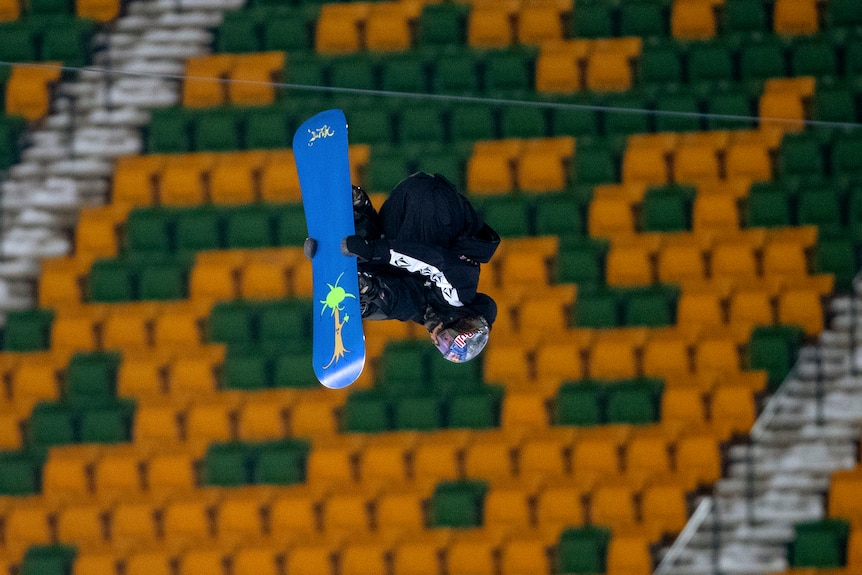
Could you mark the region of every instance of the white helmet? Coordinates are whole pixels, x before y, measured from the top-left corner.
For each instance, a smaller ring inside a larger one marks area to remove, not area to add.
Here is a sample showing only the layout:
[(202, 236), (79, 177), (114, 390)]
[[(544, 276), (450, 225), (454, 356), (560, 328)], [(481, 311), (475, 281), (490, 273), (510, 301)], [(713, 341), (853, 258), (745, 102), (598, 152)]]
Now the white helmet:
[(435, 345), (446, 360), (453, 362), (460, 363), (469, 361), (481, 353), (488, 341), (490, 326), (483, 316), (471, 316), (458, 319), (449, 326), (439, 330), (436, 334)]

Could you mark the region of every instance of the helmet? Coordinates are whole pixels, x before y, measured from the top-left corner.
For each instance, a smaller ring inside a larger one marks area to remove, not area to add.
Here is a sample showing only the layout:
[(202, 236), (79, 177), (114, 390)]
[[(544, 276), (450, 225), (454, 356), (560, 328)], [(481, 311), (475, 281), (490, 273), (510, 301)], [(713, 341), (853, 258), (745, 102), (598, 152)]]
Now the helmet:
[(485, 318), (479, 315), (461, 318), (436, 332), (435, 345), (446, 360), (457, 363), (469, 361), (478, 355), (486, 345), (489, 337), (490, 327)]

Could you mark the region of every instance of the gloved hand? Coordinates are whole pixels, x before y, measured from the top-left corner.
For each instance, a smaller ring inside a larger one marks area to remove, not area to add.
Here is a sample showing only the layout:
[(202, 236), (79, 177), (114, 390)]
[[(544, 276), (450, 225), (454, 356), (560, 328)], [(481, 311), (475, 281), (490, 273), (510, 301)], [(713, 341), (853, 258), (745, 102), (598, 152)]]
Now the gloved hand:
[(423, 323), (428, 332), (431, 334), (432, 338), (436, 343), (436, 335), (443, 326), (443, 322), (434, 310), (429, 306), (427, 306), (424, 314)]
[(344, 237), (341, 243), (341, 251), (344, 255), (357, 257), (359, 262), (373, 262), (378, 263), (387, 260), (389, 251), (387, 242), (380, 240), (369, 240), (356, 235)]

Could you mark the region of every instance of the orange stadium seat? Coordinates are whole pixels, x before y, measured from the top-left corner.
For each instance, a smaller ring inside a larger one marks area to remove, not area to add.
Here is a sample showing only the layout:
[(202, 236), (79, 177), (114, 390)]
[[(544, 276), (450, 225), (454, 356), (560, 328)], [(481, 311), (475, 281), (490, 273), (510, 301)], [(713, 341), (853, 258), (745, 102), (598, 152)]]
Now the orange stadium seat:
[(252, 203), (256, 198), (255, 180), (254, 171), (260, 167), (250, 162), (231, 161), (229, 162), (218, 162), (209, 173), (209, 188), (210, 200), (217, 204), (239, 204)]
[(624, 533), (622, 534), (614, 534), (609, 543), (607, 553), (607, 575), (649, 575), (652, 571), (652, 559), (649, 539), (642, 533)]
[(460, 476), (459, 460), (462, 454), (465, 439), (451, 436), (438, 437), (434, 435), (420, 437), (413, 451), (412, 458), (413, 475), (415, 479), (428, 482), (433, 485), (440, 481), (453, 480)]
[(725, 153), (725, 173), (727, 178), (742, 177), (748, 178), (752, 181), (767, 181), (772, 179), (773, 169), (767, 145), (761, 142), (749, 142), (741, 141), (739, 142), (731, 142), (728, 146)]
[(58, 511), (56, 519), (57, 540), (62, 543), (73, 545), (83, 548), (98, 547), (106, 542), (105, 533), (102, 527), (102, 517), (104, 510), (103, 506), (93, 503), (80, 502), (67, 506)]
[(549, 424), (549, 398), (542, 390), (532, 390), (526, 391), (508, 391), (504, 397), (501, 410), (501, 426), (507, 429), (545, 429)]
[(291, 409), (289, 418), (292, 434), (296, 436), (330, 436), (338, 431), (338, 420), (332, 399), (316, 397), (314, 398), (304, 398), (293, 405)]
[(106, 500), (110, 497), (115, 496), (140, 494), (143, 489), (142, 463), (140, 457), (132, 452), (122, 452), (118, 453), (106, 453), (96, 460), (93, 467), (95, 491), (96, 495)]
[(210, 395), (219, 387), (215, 373), (215, 366), (222, 361), (219, 355), (207, 349), (201, 348), (200, 349), (186, 352), (172, 360), (168, 368), (167, 383), (168, 393), (175, 398), (206, 395)]
[(60, 62), (40, 62), (41, 67), (30, 67), (13, 64), (11, 74), (6, 81), (5, 90), (5, 106), (6, 114), (13, 116), (21, 116), (31, 121), (39, 120), (48, 114), (50, 108), (51, 94), (51, 85), (60, 78)]
[(721, 439), (726, 439), (735, 433), (748, 434), (758, 415), (752, 390), (749, 386), (744, 384), (722, 383), (711, 394), (711, 412), (710, 423), (714, 433)]
[(51, 517), (52, 509), (43, 502), (28, 502), (13, 506), (6, 513), (4, 519), (4, 545), (6, 556), (21, 557), (28, 546), (35, 545), (49, 545), (52, 541)]
[(716, 33), (716, 17), (713, 0), (676, 0), (672, 3), (670, 24), (672, 37), (687, 40), (700, 40), (712, 38)]
[(333, 575), (335, 572), (332, 566), (333, 562), (334, 552), (330, 545), (319, 543), (305, 542), (294, 547), (286, 554), (285, 563), (287, 571), (294, 575)]
[(260, 179), (260, 196), (263, 201), (276, 203), (301, 201), (301, 194), (297, 170), (292, 150), (279, 150), (269, 152), (267, 160), (261, 168)]
[(366, 18), (366, 13), (360, 13), (358, 8), (335, 5), (330, 5), (322, 9), (316, 23), (315, 42), (315, 48), (318, 53), (325, 54), (344, 54), (358, 52), (362, 45), (362, 39), (360, 35), (359, 24)]
[(566, 185), (566, 174), (564, 158), (549, 153), (548, 149), (540, 145), (526, 145), (517, 160), (517, 187), (521, 190), (531, 192), (551, 192), (564, 190)]
[(165, 205), (172, 206), (196, 206), (206, 202), (206, 193), (204, 179), (204, 170), (202, 166), (177, 162), (173, 164), (169, 164), (161, 171), (158, 186), (160, 202)]
[(627, 483), (634, 486), (642, 485), (657, 476), (668, 475), (672, 471), (670, 440), (664, 433), (652, 431), (648, 433), (634, 433), (625, 446), (624, 468)]
[(637, 373), (636, 347), (634, 342), (622, 337), (602, 337), (595, 340), (590, 347), (589, 352), (588, 374), (590, 378), (607, 379), (620, 379), (634, 377)]
[(695, 198), (692, 210), (692, 226), (695, 233), (702, 234), (728, 233), (740, 229), (740, 216), (735, 197), (729, 193), (700, 193)]
[(803, 328), (806, 334), (810, 336), (817, 336), (824, 328), (824, 320), (823, 303), (820, 295), (816, 289), (810, 288), (797, 288), (783, 291), (778, 296), (777, 302), (778, 322), (782, 324), (797, 325)]
[(546, 483), (536, 496), (536, 511), (537, 523), (539, 527), (555, 528), (574, 527), (584, 525), (586, 518), (584, 503), (586, 488), (577, 485), (567, 478), (563, 481)]
[(694, 384), (671, 386), (664, 390), (661, 401), (661, 414), (663, 424), (674, 426), (701, 428), (707, 422), (706, 406), (702, 389)]
[(200, 313), (190, 305), (173, 305), (162, 309), (154, 319), (153, 328), (153, 340), (156, 347), (170, 347), (179, 345), (185, 347), (201, 345), (202, 335), (200, 321)]
[(46, 259), (42, 261), (38, 287), (38, 298), (40, 307), (60, 307), (73, 306), (81, 303), (82, 298), (83, 280), (92, 262), (92, 257), (79, 257), (75, 256)]
[(805, 106), (803, 99), (800, 95), (789, 91), (767, 91), (760, 96), (758, 104), (758, 114), (761, 126), (777, 125), (782, 129), (789, 132), (799, 132), (804, 130), (806, 117)]
[(118, 546), (138, 544), (153, 544), (157, 539), (156, 507), (153, 502), (143, 500), (132, 500), (127, 498), (117, 502), (111, 510), (109, 516), (111, 543)]
[(233, 56), (229, 54), (219, 54), (188, 58), (186, 63), (185, 76), (182, 88), (182, 102), (184, 106), (199, 108), (219, 106), (227, 102), (227, 86), (225, 81), (233, 65)]
[(631, 204), (626, 196), (615, 194), (613, 196), (597, 197), (591, 201), (588, 210), (588, 229), (590, 237), (601, 237), (610, 238), (616, 236), (633, 234), (635, 230), (635, 218)]
[(55, 449), (50, 454), (43, 467), (42, 474), (42, 492), (44, 496), (53, 500), (75, 500), (84, 501), (92, 492), (89, 471), (96, 454), (66, 453)]
[(684, 487), (675, 482), (666, 480), (653, 482), (643, 488), (641, 495), (641, 506), (642, 522), (646, 530), (656, 539), (665, 534), (677, 534), (683, 529), (688, 519), (686, 495)]
[(467, 24), (467, 41), (469, 46), (479, 48), (505, 48), (511, 45), (513, 40), (513, 31), (510, 8), (505, 5), (487, 5), (473, 7), (470, 11)]
[(472, 479), (501, 480), (514, 478), (514, 464), (513, 455), (514, 441), (500, 436), (493, 437), (479, 437), (464, 448), (464, 471), (466, 477)]
[(576, 438), (573, 446), (571, 458), (571, 466), (574, 479), (584, 485), (595, 485), (599, 482), (605, 482), (622, 477), (622, 464), (620, 456), (620, 440), (611, 433), (605, 433)]
[(721, 471), (721, 457), (718, 439), (710, 433), (701, 432), (684, 434), (678, 439), (676, 446), (676, 464), (675, 475), (688, 490), (692, 489), (700, 485), (710, 485), (720, 477)]
[(118, 225), (121, 219), (125, 219), (125, 212), (109, 206), (87, 207), (81, 209), (78, 223), (75, 229), (75, 254), (88, 254), (95, 257), (112, 257), (117, 255), (118, 249)]
[(495, 567), (496, 544), (489, 538), (475, 538), (461, 537), (453, 540), (448, 546), (445, 554), (448, 573), (472, 573), (476, 575), (492, 575), (496, 572)]
[(409, 478), (409, 471), (407, 463), (412, 446), (412, 439), (404, 443), (396, 439), (389, 441), (376, 442), (365, 446), (360, 450), (358, 460), (358, 473), (364, 489), (372, 489), (390, 486), (397, 486), (405, 484)]
[(485, 496), (482, 512), (482, 523), (486, 528), (490, 528), (499, 533), (506, 533), (527, 528), (531, 526), (531, 502), (534, 494), (527, 488), (522, 485), (514, 484), (492, 485)]
[(653, 331), (647, 338), (644, 344), (642, 354), (642, 365), (643, 373), (648, 376), (673, 378), (680, 375), (685, 376), (691, 373), (690, 354), (690, 348), (689, 341), (684, 338), (682, 334)]
[(777, 34), (806, 35), (818, 32), (819, 24), (818, 3), (814, 0), (775, 0), (773, 11), (774, 30)]
[(764, 246), (762, 257), (762, 272), (765, 278), (799, 278), (807, 275), (808, 263), (804, 246), (801, 242), (790, 240), (771, 240)]
[(98, 346), (96, 331), (97, 326), (100, 322), (98, 315), (92, 311), (79, 310), (75, 311), (69, 311), (57, 312), (51, 327), (50, 339), (51, 343), (51, 349), (56, 350), (62, 349), (73, 352), (86, 352), (95, 351)]
[(16, 20), (19, 18), (21, 11), (21, 4), (19, 0), (3, 0), (0, 4), (0, 21), (7, 22)]
[(550, 572), (550, 565), (547, 542), (539, 535), (528, 534), (523, 536), (514, 536), (506, 540), (501, 547), (500, 569), (501, 575), (538, 575)]
[(98, 22), (107, 22), (114, 19), (119, 15), (121, 6), (120, 0), (76, 0), (75, 5), (76, 16), (80, 18), (87, 18), (95, 20)]
[(830, 484), (827, 502), (828, 515), (834, 517), (845, 517), (853, 521), (857, 526), (862, 516), (862, 471), (862, 467), (858, 466), (853, 468), (833, 471), (830, 476)]
[(622, 530), (634, 527), (637, 522), (637, 512), (635, 504), (635, 489), (625, 481), (600, 481), (590, 495), (591, 520), (596, 524)]
[[(308, 484), (323, 488), (328, 486), (342, 488), (355, 485), (354, 459), (357, 451), (351, 446), (342, 444), (334, 443), (332, 444), (315, 446), (309, 453), (307, 460), (306, 480)], [(300, 402), (293, 410), (300, 406), (306, 402)]]
[(720, 327), (725, 325), (723, 302), (723, 297), (720, 292), (713, 290), (700, 290), (696, 291), (688, 291), (681, 293), (677, 303), (677, 324), (687, 329), (699, 329), (705, 327)]
[(115, 575), (118, 565), (119, 559), (118, 555), (114, 552), (97, 548), (93, 550), (87, 549), (83, 549), (79, 551), (72, 566), (72, 575)]
[(329, 536), (344, 535), (354, 536), (367, 534), (371, 531), (370, 503), (373, 499), (367, 494), (362, 492), (342, 489), (327, 496), (323, 502), (322, 521), (323, 530)]
[(402, 535), (420, 533), (425, 525), (424, 501), (426, 496), (422, 493), (417, 492), (411, 488), (400, 490), (389, 488), (375, 500), (375, 518), (377, 531), (385, 535)]
[(711, 274), (713, 278), (734, 278), (751, 280), (758, 275), (757, 256), (754, 246), (747, 242), (730, 241), (718, 241), (711, 250)]
[(623, 51), (608, 50), (594, 50), (588, 55), (585, 82), (586, 89), (601, 92), (621, 92), (631, 89), (633, 80), (629, 55)]
[(110, 349), (144, 348), (150, 345), (151, 341), (150, 333), (152, 320), (156, 312), (154, 306), (145, 305), (141, 306), (133, 304), (129, 305), (112, 307), (102, 324), (101, 335), (103, 348)]
[(537, 347), (535, 359), (536, 376), (538, 381), (553, 384), (559, 384), (566, 380), (574, 380), (582, 378), (584, 365), (581, 356), (582, 349), (577, 343), (566, 338), (555, 337)]
[(156, 195), (155, 180), (156, 175), (161, 169), (165, 161), (164, 156), (156, 154), (149, 154), (138, 156), (123, 156), (117, 159), (116, 166), (112, 180), (112, 203), (125, 204), (136, 206), (145, 206), (154, 203)]
[(485, 151), (476, 150), (469, 158), (467, 162), (467, 192), (478, 194), (500, 194), (513, 192), (515, 185), (515, 179), (512, 167), (512, 158), (495, 150)]
[(189, 274), (189, 294), (192, 299), (230, 300), (235, 299), (239, 294), (239, 269), (242, 264), (241, 258), (226, 257), (219, 252), (210, 252), (210, 255), (199, 254)]
[(650, 186), (659, 186), (668, 183), (668, 168), (664, 150), (650, 146), (628, 146), (623, 154), (622, 167), (622, 182), (627, 183), (640, 183)]
[(310, 536), (317, 531), (316, 510), (318, 506), (318, 500), (307, 492), (285, 490), (276, 495), (269, 506), (270, 522), (270, 530), (275, 537), (282, 540), (289, 541), (293, 538)]
[(549, 435), (532, 437), (525, 440), (520, 446), (517, 453), (517, 463), (520, 477), (526, 480), (546, 478), (551, 479), (558, 479), (568, 475), (567, 451), (571, 444), (571, 437)]
[(523, 5), (517, 14), (517, 39), (520, 44), (529, 44), (540, 45), (546, 42), (563, 39), (563, 27), (560, 12), (554, 7), (550, 5)]
[(248, 399), (239, 406), (237, 414), (237, 433), (240, 440), (265, 440), (285, 437), (287, 433), (287, 414), (296, 397), (292, 390), (273, 390), (273, 393), (258, 393)]
[(276, 97), (276, 87), (273, 82), (283, 70), (285, 61), (285, 53), (279, 51), (237, 55), (230, 73), (227, 89), (229, 101), (235, 105), (250, 105), (257, 106), (274, 104)]
[(164, 537), (178, 544), (185, 543), (191, 545), (201, 544), (211, 540), (215, 529), (212, 524), (211, 514), (212, 502), (205, 496), (193, 493), (189, 493), (166, 502), (164, 507), (162, 519)]
[(491, 343), (484, 352), (485, 356), (484, 369), (484, 380), (491, 382), (513, 383), (530, 381), (530, 369), (528, 356), (530, 350), (526, 349), (518, 342), (502, 342), (498, 343)]
[(365, 26), (365, 36), (366, 48), (371, 51), (388, 52), (408, 50), (412, 44), (409, 14), (405, 6), (399, 3), (387, 3), (372, 5)]
[(125, 350), (123, 354), (123, 359), (119, 366), (117, 376), (117, 395), (121, 397), (140, 398), (144, 397), (157, 398), (162, 396), (166, 387), (166, 381), (165, 377), (169, 360), (166, 354), (147, 350), (141, 351), (135, 351)]
[(651, 247), (642, 242), (638, 243), (633, 242), (620, 243), (612, 243), (606, 257), (606, 280), (609, 286), (644, 286), (651, 285), (654, 281), (654, 272), (652, 258)]
[(211, 443), (220, 442), (225, 442), (235, 439), (231, 423), (234, 416), (235, 406), (231, 404), (218, 401), (205, 401), (196, 401), (190, 405), (185, 414), (185, 434), (187, 442), (193, 445), (198, 444), (205, 447)]
[(263, 511), (266, 505), (266, 494), (251, 492), (241, 493), (228, 495), (219, 501), (216, 507), (216, 531), (218, 539), (227, 544), (248, 541), (259, 541), (264, 534)]
[(713, 182), (719, 180), (719, 160), (715, 148), (709, 145), (700, 143), (681, 144), (672, 155), (672, 162), (673, 180), (678, 183), (695, 184), (703, 182)]
[(387, 566), (389, 551), (388, 546), (380, 542), (350, 542), (340, 552), (341, 568), (340, 572), (346, 575), (384, 575), (388, 572)]
[(706, 266), (703, 247), (696, 241), (667, 241), (662, 244), (657, 257), (657, 268), (658, 280), (663, 283), (673, 283), (700, 282), (706, 278)]
[(22, 419), (16, 412), (10, 409), (0, 409), (0, 449), (10, 451), (14, 451), (19, 449), (23, 446)]
[(579, 91), (582, 87), (582, 75), (580, 70), (579, 61), (585, 59), (588, 52), (588, 45), (584, 42), (577, 44), (570, 42), (550, 42), (540, 46), (539, 52), (536, 60), (536, 90), (540, 92), (555, 93), (571, 93)]

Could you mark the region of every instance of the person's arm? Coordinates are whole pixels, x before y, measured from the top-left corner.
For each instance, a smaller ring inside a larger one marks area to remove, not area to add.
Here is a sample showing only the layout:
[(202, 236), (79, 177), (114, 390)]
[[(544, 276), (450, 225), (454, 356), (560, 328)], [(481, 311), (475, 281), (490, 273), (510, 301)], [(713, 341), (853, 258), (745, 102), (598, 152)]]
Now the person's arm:
[(368, 240), (354, 236), (348, 236), (342, 243), (342, 252), (348, 255), (354, 255), (362, 261), (378, 265), (386, 265), (409, 273), (422, 279), (431, 288), (442, 302), (453, 307), (461, 307), (471, 301), (475, 297), (479, 278), (479, 265), (448, 250), (423, 244), (393, 240)]

